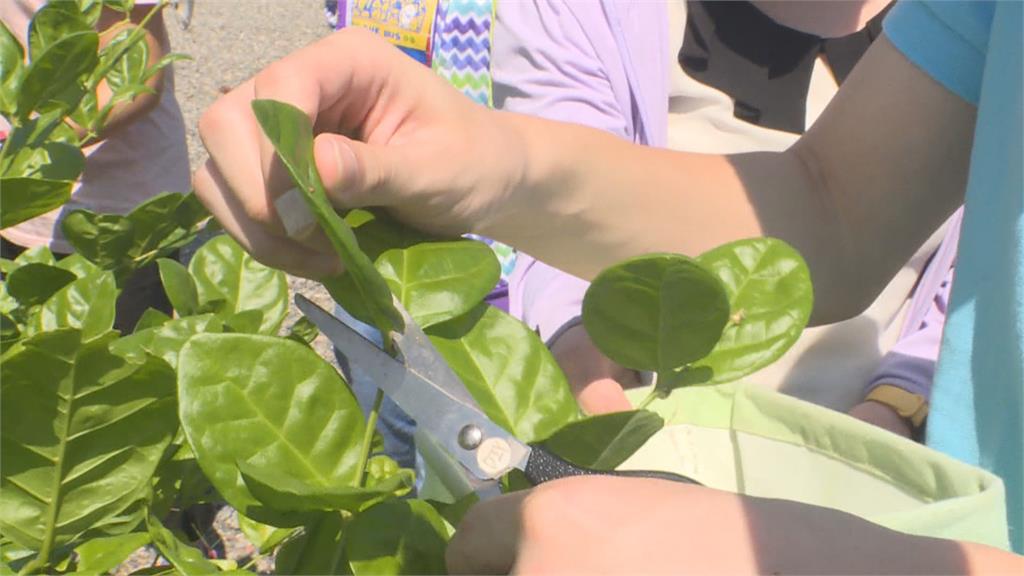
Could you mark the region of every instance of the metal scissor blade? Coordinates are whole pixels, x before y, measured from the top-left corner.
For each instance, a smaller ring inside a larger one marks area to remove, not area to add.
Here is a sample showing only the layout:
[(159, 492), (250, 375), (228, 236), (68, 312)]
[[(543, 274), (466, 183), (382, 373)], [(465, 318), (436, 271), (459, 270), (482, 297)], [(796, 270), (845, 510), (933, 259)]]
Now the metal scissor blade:
[[(405, 365), (393, 358), (353, 329), (299, 293), (296, 297), (296, 305), (350, 360), (373, 379), (377, 385), (425, 431), (433, 436), (446, 450), (479, 479), (494, 479), (511, 468), (524, 466), (531, 449), (494, 423), (475, 406), (456, 397), (448, 390), (462, 387), (461, 383), (422, 333), (411, 320), (407, 320), (405, 328), (413, 333), (396, 337), (396, 342), (406, 361)], [(493, 449), (481, 456), (476, 447), (486, 445), (487, 439), (504, 443), (508, 452), (495, 462), (496, 453)], [(459, 435), (470, 426), (480, 431), (480, 441), (468, 447), (459, 444)], [(432, 377), (451, 379), (447, 388), (437, 385)]]

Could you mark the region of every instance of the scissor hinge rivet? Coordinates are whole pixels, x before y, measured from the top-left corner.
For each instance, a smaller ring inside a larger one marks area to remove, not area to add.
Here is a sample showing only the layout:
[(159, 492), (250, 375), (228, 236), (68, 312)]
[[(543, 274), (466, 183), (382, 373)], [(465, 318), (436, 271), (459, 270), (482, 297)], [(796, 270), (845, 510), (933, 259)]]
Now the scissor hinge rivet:
[(458, 442), (461, 447), (466, 450), (474, 450), (480, 445), (483, 439), (483, 432), (479, 427), (473, 424), (470, 424), (463, 427), (460, 431), (458, 437)]

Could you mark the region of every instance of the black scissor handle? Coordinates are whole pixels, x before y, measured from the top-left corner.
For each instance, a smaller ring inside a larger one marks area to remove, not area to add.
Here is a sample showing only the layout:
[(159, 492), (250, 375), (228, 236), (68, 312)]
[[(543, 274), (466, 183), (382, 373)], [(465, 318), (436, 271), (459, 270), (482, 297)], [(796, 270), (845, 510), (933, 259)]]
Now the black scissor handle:
[(597, 475), (608, 476), (660, 479), (689, 484), (702, 485), (701, 483), (688, 477), (669, 472), (644, 470), (623, 470), (601, 471), (577, 466), (567, 461), (539, 446), (532, 444), (532, 451), (527, 461), (524, 473), (531, 484), (536, 485), (549, 481), (571, 476)]

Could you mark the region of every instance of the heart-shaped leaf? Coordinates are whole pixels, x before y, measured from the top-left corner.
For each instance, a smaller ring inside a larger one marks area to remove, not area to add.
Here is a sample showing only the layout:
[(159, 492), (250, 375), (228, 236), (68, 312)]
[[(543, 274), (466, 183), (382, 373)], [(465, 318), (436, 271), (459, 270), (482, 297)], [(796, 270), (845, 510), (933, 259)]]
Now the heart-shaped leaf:
[(712, 383), (723, 383), (741, 378), (775, 361), (796, 342), (808, 322), (813, 306), (813, 289), (808, 268), (799, 253), (783, 241), (771, 238), (756, 238), (734, 242), (718, 247), (698, 257), (698, 262), (717, 276), (724, 286), (730, 302), (731, 317), (718, 344), (698, 365), (712, 369)]
[(203, 470), (221, 495), (234, 507), (250, 518), (275, 524), (276, 520), (247, 487), (239, 470), (239, 462), (286, 472), (296, 481), (313, 486), (355, 486), (362, 439), (365, 427), (362, 413), (351, 391), (334, 369), (309, 348), (284, 338), (242, 334), (200, 334), (190, 339), (181, 350), (178, 367), (180, 414), (183, 429)]
[(362, 251), (351, 229), (335, 211), (328, 199), (313, 159), (313, 139), (312, 124), (308, 116), (296, 107), (280, 102), (269, 100), (253, 100), (252, 105), (253, 111), (265, 134), (273, 145), (279, 157), (288, 170), (311, 211), (327, 235), (356, 286), (364, 308), (368, 311), (374, 325), (385, 334), (404, 325), (401, 316), (394, 306), (391, 293), (386, 282), (367, 255)]
[(483, 411), (496, 423), (527, 443), (544, 439), (578, 416), (578, 409), (563, 373), (540, 338), (520, 321), (489, 305), (480, 304), (469, 313), (444, 323), (433, 326), (425, 332), (464, 384)]
[(259, 331), (264, 334), (276, 334), (287, 313), (288, 305), (288, 289), (286, 276), (283, 272), (264, 266), (251, 257), (229, 236), (222, 235), (209, 240), (195, 254), (189, 264), (189, 271), (194, 279), (198, 293), (200, 308), (205, 310), (207, 305), (214, 301), (223, 300), (223, 305), (217, 310), (226, 316), (249, 310), (258, 310), (263, 313)]
[(644, 410), (609, 413), (590, 417), (570, 423), (561, 429), (544, 442), (545, 447), (574, 464), (598, 470), (613, 470), (644, 445), (645, 442), (665, 425), (660, 415)]
[(6, 352), (1, 370), (2, 450), (0, 454), (4, 490), (0, 491), (0, 530), (19, 544), (48, 554), (86, 531), (113, 522), (144, 495), (159, 460), (176, 432), (174, 372), (165, 362), (151, 356), (138, 363), (109, 353), (109, 343), (117, 336), (113, 331), (85, 343), (79, 330), (57, 328), (24, 340)]
[(717, 278), (691, 259), (678, 254), (651, 254), (630, 259), (604, 270), (596, 277), (587, 291), (583, 305), (583, 323), (594, 344), (608, 357), (627, 368), (655, 371), (661, 373), (675, 371), (707, 355), (716, 344), (729, 317), (729, 302), (723, 287)]

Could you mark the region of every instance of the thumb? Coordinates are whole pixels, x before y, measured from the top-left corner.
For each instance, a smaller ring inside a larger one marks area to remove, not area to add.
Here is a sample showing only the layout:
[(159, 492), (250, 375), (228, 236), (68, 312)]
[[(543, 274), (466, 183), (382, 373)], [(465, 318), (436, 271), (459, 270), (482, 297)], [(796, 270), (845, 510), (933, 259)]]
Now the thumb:
[(384, 147), (370, 145), (336, 134), (324, 134), (316, 137), (314, 144), (314, 158), (330, 201), (337, 207), (346, 208), (389, 205), (391, 199), (388, 193), (395, 171), (391, 168), (394, 163), (392, 151)]

